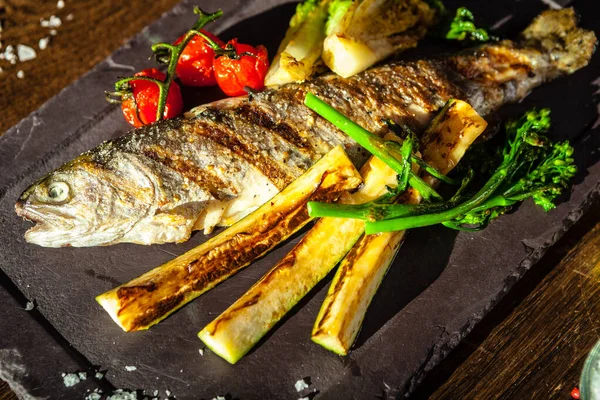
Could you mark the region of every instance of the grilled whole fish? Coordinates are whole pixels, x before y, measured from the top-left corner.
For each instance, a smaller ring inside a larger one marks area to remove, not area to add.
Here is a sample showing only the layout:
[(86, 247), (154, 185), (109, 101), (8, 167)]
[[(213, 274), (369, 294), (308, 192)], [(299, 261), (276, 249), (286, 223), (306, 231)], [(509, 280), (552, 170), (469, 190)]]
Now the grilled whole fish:
[(26, 241), (47, 247), (108, 245), (123, 242), (145, 244), (186, 241), (193, 230), (232, 224), (262, 204), (297, 177), (335, 145), (343, 145), (356, 166), (366, 161), (367, 153), (352, 140), (303, 105), (304, 96), (309, 90), (375, 134), (383, 135), (388, 132), (383, 119), (390, 119), (421, 133), (439, 109), (452, 97), (466, 101), (485, 117), (504, 104), (522, 99), (535, 87), (558, 76), (570, 74), (587, 64), (595, 49), (596, 39), (594, 33), (578, 28), (573, 9), (544, 12), (524, 31), (518, 41), (502, 41), (484, 45), (456, 55), (440, 59), (392, 63), (376, 67), (348, 79), (330, 75), (299, 84), (290, 84), (242, 98), (227, 99), (196, 108), (184, 118), (164, 121), (132, 131), (120, 138), (105, 142), (64, 165), (32, 185), (21, 195), (16, 205), (16, 214), (37, 223), (25, 233)]

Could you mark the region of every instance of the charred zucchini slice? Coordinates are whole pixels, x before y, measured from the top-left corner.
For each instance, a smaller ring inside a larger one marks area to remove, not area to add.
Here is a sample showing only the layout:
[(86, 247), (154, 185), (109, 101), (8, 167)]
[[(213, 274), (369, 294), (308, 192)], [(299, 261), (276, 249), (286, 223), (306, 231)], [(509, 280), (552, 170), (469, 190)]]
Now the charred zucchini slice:
[[(366, 235), (355, 245), (342, 262), (336, 273), (315, 323), (312, 334), (313, 341), (340, 355), (347, 355), (354, 342), (362, 324), (367, 309), (381, 282), (396, 255), (405, 235), (404, 231)], [(458, 100), (450, 100), (432, 122), (425, 135), (423, 142), (423, 158), (432, 166), (446, 174), (457, 164), (473, 141), (485, 130), (487, 124), (468, 103)], [(418, 193), (413, 191), (408, 201), (414, 203), (420, 200)]]
[(323, 201), (334, 201), (342, 194), (359, 186), (362, 180), (360, 175), (342, 148), (338, 146), (334, 148), (305, 173), (265, 204), (235, 224), (196, 248), (122, 285), (100, 295), (95, 299), (124, 331), (144, 330), (157, 323), (190, 301), (239, 271), (283, 241), (310, 221), (306, 208), (306, 202), (312, 199)]
[[(243, 357), (282, 317), (339, 263), (364, 232), (364, 221), (353, 219), (322, 218), (315, 225), (291, 251), (229, 308), (199, 332), (198, 336), (213, 352), (233, 364)], [(340, 198), (342, 202), (358, 204), (376, 199), (386, 193), (386, 186), (394, 186), (396, 182), (396, 173), (378, 158), (372, 157), (362, 169), (364, 184), (356, 193)]]

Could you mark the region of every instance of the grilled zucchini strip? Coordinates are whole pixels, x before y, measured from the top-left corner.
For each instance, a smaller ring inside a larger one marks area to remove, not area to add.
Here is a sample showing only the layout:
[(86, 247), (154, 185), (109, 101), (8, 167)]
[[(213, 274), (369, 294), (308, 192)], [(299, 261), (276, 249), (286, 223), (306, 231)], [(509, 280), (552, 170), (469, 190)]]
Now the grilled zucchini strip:
[(160, 321), (184, 305), (242, 269), (283, 241), (310, 221), (306, 208), (307, 201), (317, 199), (321, 201), (334, 201), (342, 194), (359, 186), (363, 180), (342, 148), (338, 146), (334, 148), (306, 172), (269, 201), (234, 225), (192, 250), (124, 284), (96, 297), (97, 301), (124, 331), (134, 331), (146, 329)]
[[(313, 341), (340, 355), (347, 355), (356, 338), (369, 305), (397, 253), (405, 235), (404, 231), (365, 235), (352, 249), (341, 263), (331, 284), (315, 323), (312, 334)], [(458, 100), (450, 100), (432, 122), (425, 135), (423, 156), (426, 161), (445, 175), (457, 164), (473, 141), (485, 130), (487, 124), (468, 103)], [(418, 193), (414, 190), (408, 201), (414, 204), (420, 200)], [(431, 177), (426, 177), (431, 184), (435, 183)]]
[[(241, 358), (301, 299), (322, 279), (333, 269), (356, 242), (364, 232), (365, 224), (363, 220), (351, 219), (322, 218), (315, 225), (291, 251), (229, 308), (199, 332), (198, 336), (213, 352), (233, 364)], [(378, 198), (387, 192), (386, 186), (393, 186), (397, 184), (395, 172), (378, 158), (372, 157), (361, 170), (365, 184), (354, 194), (340, 198), (341, 202), (352, 204), (364, 203)]]

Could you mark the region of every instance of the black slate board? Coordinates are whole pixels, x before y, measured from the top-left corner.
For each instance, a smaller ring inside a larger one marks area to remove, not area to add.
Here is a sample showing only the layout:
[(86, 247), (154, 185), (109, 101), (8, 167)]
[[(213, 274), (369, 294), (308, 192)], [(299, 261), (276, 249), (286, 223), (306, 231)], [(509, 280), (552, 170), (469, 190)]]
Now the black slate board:
[[(59, 373), (95, 367), (108, 370), (106, 385), (152, 391), (169, 389), (178, 399), (210, 398), (227, 394), (240, 399), (294, 399), (300, 397), (293, 385), (300, 378), (311, 377), (311, 388), (320, 391), (319, 398), (346, 399), (392, 398), (412, 391), (428, 370), (435, 366), (567, 229), (582, 215), (600, 189), (598, 98), (600, 56), (595, 56), (590, 67), (539, 89), (520, 104), (504, 108), (501, 114), (508, 117), (533, 106), (553, 108), (554, 121), (553, 137), (573, 140), (580, 172), (570, 195), (557, 209), (547, 214), (527, 203), (480, 233), (460, 233), (437, 227), (412, 231), (368, 312), (356, 349), (348, 357), (340, 358), (312, 343), (308, 337), (329, 281), (323, 282), (252, 352), (234, 367), (207, 351), (202, 357), (198, 350), (203, 347), (195, 334), (228, 306), (292, 247), (297, 238), (206, 294), (149, 331), (124, 334), (95, 302), (93, 297), (188, 250), (207, 238), (198, 233), (186, 244), (144, 247), (132, 245), (82, 249), (48, 249), (26, 244), (21, 236), (29, 225), (12, 212), (16, 197), (35, 179), (105, 139), (124, 133), (127, 129), (118, 109), (104, 102), (102, 91), (110, 87), (115, 77), (146, 66), (150, 42), (176, 39), (193, 21), (192, 2), (184, 1), (98, 66), (0, 137), (0, 225), (4, 230), (0, 247), (0, 311), (0, 375), (31, 395), (55, 398), (83, 398), (86, 390), (97, 386), (91, 381), (64, 389)], [(212, 27), (226, 39), (236, 35), (251, 43), (266, 43), (272, 55), (295, 7), (282, 1), (245, 1), (199, 2), (207, 11), (221, 6), (227, 16)], [(449, 8), (468, 5), (482, 24), (493, 25), (503, 19), (505, 23), (495, 32), (514, 36), (547, 5), (537, 0), (485, 2), (473, 1), (445, 1)], [(583, 26), (600, 31), (600, 22), (594, 16), (594, 0), (570, 2), (583, 16)], [(26, 298), (36, 301), (37, 308), (31, 315), (22, 310)], [(208, 90), (198, 102), (215, 99), (218, 92)], [(135, 366), (138, 370), (127, 372), (124, 366)]]

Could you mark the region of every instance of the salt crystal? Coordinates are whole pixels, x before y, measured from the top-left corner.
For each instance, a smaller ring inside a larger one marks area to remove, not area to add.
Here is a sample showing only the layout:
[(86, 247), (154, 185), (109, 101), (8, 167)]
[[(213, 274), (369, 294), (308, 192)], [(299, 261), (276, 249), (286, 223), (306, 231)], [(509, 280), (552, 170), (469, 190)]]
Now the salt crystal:
[(167, 397), (170, 397), (171, 395), (171, 391), (169, 390), (165, 390), (165, 393)]
[(10, 62), (12, 63), (10, 64), (15, 64), (17, 60), (17, 56), (14, 52), (14, 48), (12, 45), (8, 45), (5, 49), (4, 53), (1, 53), (4, 59)]
[(65, 6), (65, 4), (63, 0), (58, 0), (57, 5), (57, 9), (63, 9)]
[(104, 374), (101, 372), (96, 372), (95, 377), (98, 380), (102, 380), (104, 378)]
[(60, 27), (62, 24), (62, 22), (60, 18), (54, 15), (53, 15), (47, 20), (41, 19), (39, 24), (43, 27), (47, 27), (52, 28)]
[(53, 15), (52, 15), (49, 20), (49, 27), (54, 27), (52, 28), (60, 27), (62, 24), (62, 22), (60, 18)]
[(304, 380), (306, 379), (299, 379), (295, 384), (295, 389), (299, 392), (303, 391), (305, 389), (309, 388), (309, 384)]
[(34, 303), (30, 301), (29, 300), (26, 304), (25, 310), (28, 311), (30, 311), (34, 309)]
[(34, 49), (28, 46), (20, 44), (18, 44), (17, 47), (17, 54), (20, 62), (23, 62), (35, 59), (37, 55)]
[(73, 14), (69, 14), (66, 16), (66, 20), (68, 21), (72, 21), (74, 18)]
[(50, 38), (48, 37), (46, 37), (39, 40), (38, 46), (40, 50), (44, 50), (47, 48)]
[(129, 372), (137, 370), (137, 367), (133, 366), (125, 366), (125, 370)]
[(25, 75), (24, 76), (24, 72), (21, 70), (20, 69), (17, 73), (17, 77), (20, 79), (23, 79)]
[(204, 350), (203, 349), (199, 349), (199, 353), (202, 357), (204, 354)]
[(53, 36), (55, 36), (57, 34), (57, 30), (53, 29), (48, 32)]
[(77, 384), (81, 381), (77, 374), (69, 373), (64, 376), (63, 379), (64, 386), (69, 387), (73, 386)]

